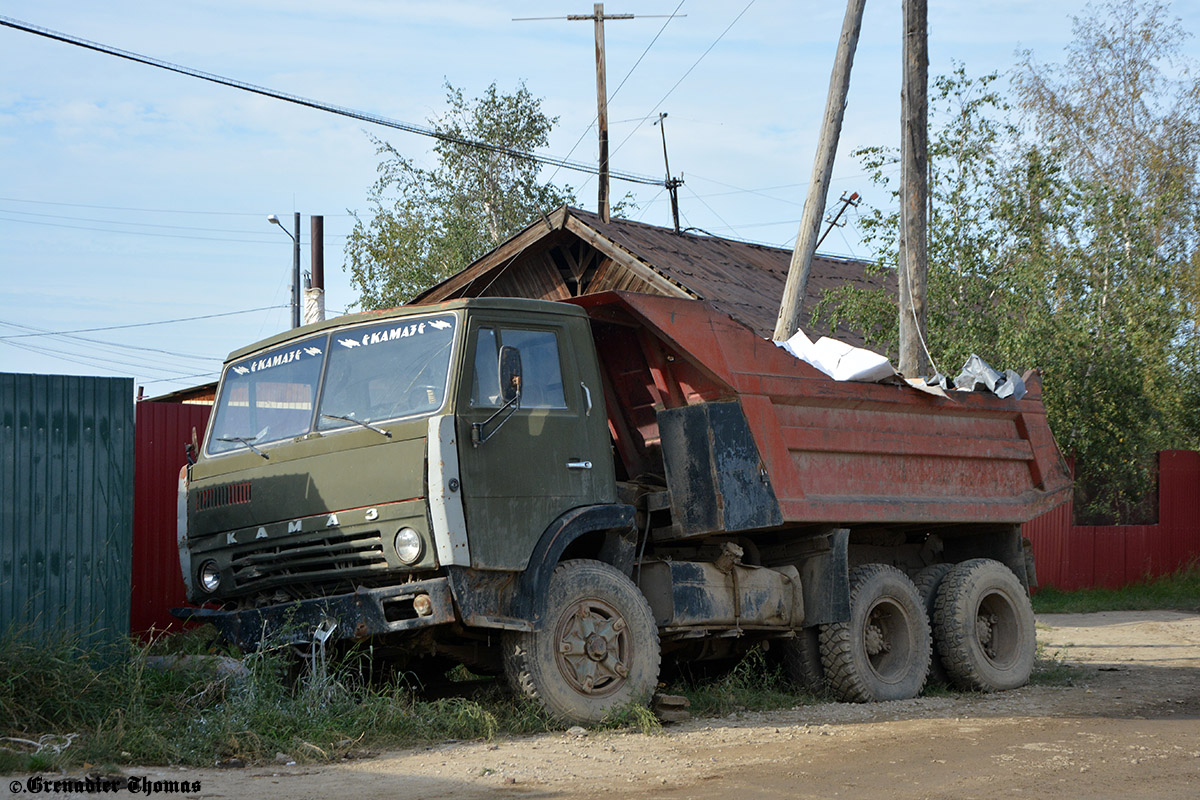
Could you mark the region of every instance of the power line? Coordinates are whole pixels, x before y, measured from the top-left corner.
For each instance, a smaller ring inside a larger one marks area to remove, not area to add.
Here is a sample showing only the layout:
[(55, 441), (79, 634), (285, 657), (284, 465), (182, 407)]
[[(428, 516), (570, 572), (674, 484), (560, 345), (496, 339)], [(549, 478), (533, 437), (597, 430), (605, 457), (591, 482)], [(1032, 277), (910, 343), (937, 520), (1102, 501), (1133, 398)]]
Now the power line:
[[(750, 0), (742, 10), (707, 49), (701, 55), (674, 85), (651, 110), (647, 117), (652, 117), (675, 90), (723, 38), (750, 8), (756, 0)], [(613, 157), (619, 151), (640, 128), (643, 124), (639, 123), (626, 137), (613, 152)]]
[(210, 356), (181, 353), (150, 347), (111, 342), (69, 334), (54, 332), (28, 325), (0, 320), (0, 324), (19, 329), (35, 332), (34, 335), (60, 336), (64, 338), (100, 346), (155, 353), (167, 355), (172, 357), (208, 361), (218, 361), (222, 359)]
[[(101, 356), (66, 352), (54, 348), (22, 342), (4, 341), (0, 343), (20, 349), (88, 367), (106, 369), (111, 369), (115, 367), (122, 369), (163, 373), (180, 372), (177, 368), (164, 367), (151, 364), (130, 362)], [(99, 366), (104, 364), (111, 365), (107, 367)]]
[[(0, 15), (0, 25), (50, 39), (229, 87), (315, 109), (464, 146), (472, 147), (507, 156), (595, 175), (599, 173), (599, 167), (549, 156), (535, 154), (485, 142), (478, 141), (369, 113), (321, 102), (168, 62), (163, 60), (91, 41)], [(613, 179), (644, 185), (661, 185), (664, 181), (632, 173), (609, 170)]]
[[(233, 216), (262, 217), (262, 212), (240, 212), (182, 209), (144, 208), (50, 201), (16, 198), (0, 197), (0, 201), (33, 204), (62, 206), (95, 209), (156, 213)], [(325, 218), (334, 217), (347, 217), (353, 215), (348, 214), (324, 214)]]
[(136, 328), (195, 321), (253, 313), (287, 307), (279, 305), (251, 309), (158, 321), (99, 327), (40, 333), (17, 334), (0, 336), (0, 340), (5, 340), (50, 335), (67, 335), (123, 329)]
[[(0, 197), (1, 203), (33, 203), (39, 205), (65, 205), (80, 209), (106, 209), (110, 211), (142, 211), (150, 213), (206, 213), (229, 217), (259, 217), (264, 215), (258, 211), (198, 211), (190, 209), (133, 209), (133, 207), (122, 205), (96, 205), (89, 203), (60, 203), (54, 200), (28, 200), (17, 197)], [(326, 213), (325, 217), (334, 216), (349, 217), (348, 213), (343, 213), (332, 215)]]
[(140, 385), (147, 385), (165, 382), (180, 382), (196, 378), (213, 377), (217, 377), (221, 374), (218, 372), (201, 373), (181, 376), (173, 378), (163, 378), (150, 380), (140, 381)]
[[(8, 209), (0, 209), (0, 213), (24, 215), (52, 219), (62, 219), (86, 222), (107, 223), (119, 225), (127, 225), (163, 229), (255, 235), (267, 236), (272, 243), (279, 241), (277, 235), (272, 231), (254, 231), (227, 229), (219, 229), (191, 226), (168, 225), (151, 223), (133, 222), (111, 219), (83, 217), (39, 213)], [(344, 238), (346, 237), (327, 236), (324, 238)], [(122, 232), (117, 229), (113, 232)]]
[[(652, 40), (646, 47), (614, 91), (605, 100), (613, 100), (653, 46), (682, 6), (685, 0), (681, 0), (674, 11), (669, 15)], [(598, 114), (576, 141), (568, 153), (566, 159), (571, 156), (590, 130), (599, 120)], [(558, 170), (556, 169), (551, 175), (547, 182), (552, 182)], [(658, 181), (658, 185), (665, 185)]]
[[(268, 240), (249, 240), (223, 237), (193, 236), (178, 234), (155, 233), (148, 231), (126, 230), (67, 224), (0, 216), (0, 221), (12, 222), (58, 228), (154, 237), (219, 242), (227, 242), (265, 244), (276, 244)], [(131, 224), (129, 223), (116, 223), (120, 224)]]

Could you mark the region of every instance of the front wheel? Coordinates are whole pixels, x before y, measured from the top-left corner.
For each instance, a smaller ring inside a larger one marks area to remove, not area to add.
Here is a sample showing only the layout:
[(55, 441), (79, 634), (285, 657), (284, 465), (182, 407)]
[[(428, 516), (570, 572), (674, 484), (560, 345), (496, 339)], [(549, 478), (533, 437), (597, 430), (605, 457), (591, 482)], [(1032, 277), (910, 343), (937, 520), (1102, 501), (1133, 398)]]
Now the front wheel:
[(928, 619), (915, 586), (904, 573), (892, 566), (881, 564), (868, 564), (855, 568), (849, 575), (851, 620), (822, 626), (820, 638), (822, 660), (826, 679), (831, 690), (843, 701), (868, 702), (913, 698), (920, 693), (926, 680), (931, 654), (931, 637)]
[(991, 559), (974, 559), (959, 564), (944, 578), (938, 590), (933, 619), (937, 646), (941, 660), (954, 684), (963, 688), (990, 691), (1012, 689), (1028, 683), (1036, 655), (1035, 618), (1027, 592), (1014, 573), (1005, 565)]
[(558, 565), (550, 581), (542, 630), (509, 634), (505, 643), (505, 671), (510, 683), (518, 691), (540, 702), (554, 717), (567, 722), (591, 724), (601, 722), (610, 711), (632, 702), (648, 700), (656, 685), (660, 663), (659, 637), (651, 609), (639, 589), (623, 574), (608, 564), (590, 560), (571, 560)]

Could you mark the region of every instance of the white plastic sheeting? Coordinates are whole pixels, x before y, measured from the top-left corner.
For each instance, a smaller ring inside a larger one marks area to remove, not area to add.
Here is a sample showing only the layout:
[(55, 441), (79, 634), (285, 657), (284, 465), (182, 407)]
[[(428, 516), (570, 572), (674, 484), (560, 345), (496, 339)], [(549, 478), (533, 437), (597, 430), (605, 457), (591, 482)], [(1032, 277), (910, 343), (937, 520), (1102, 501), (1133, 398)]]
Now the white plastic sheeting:
[[(837, 381), (880, 382), (898, 380), (899, 374), (890, 363), (886, 356), (823, 336), (815, 344), (799, 329), (789, 340), (775, 344)], [(1000, 397), (1022, 398), (1027, 393), (1023, 380), (1011, 369), (1001, 373), (993, 369), (977, 355), (972, 354), (964, 365), (962, 372), (952, 384), (944, 376), (938, 375), (931, 379), (917, 378), (903, 378), (906, 384), (917, 390), (944, 398), (950, 398), (946, 391), (989, 391)]]
[(774, 342), (799, 359), (811, 365), (835, 380), (842, 381), (876, 382), (896, 376), (897, 372), (890, 363), (886, 356), (825, 337), (814, 343), (799, 329), (791, 338), (784, 342)]

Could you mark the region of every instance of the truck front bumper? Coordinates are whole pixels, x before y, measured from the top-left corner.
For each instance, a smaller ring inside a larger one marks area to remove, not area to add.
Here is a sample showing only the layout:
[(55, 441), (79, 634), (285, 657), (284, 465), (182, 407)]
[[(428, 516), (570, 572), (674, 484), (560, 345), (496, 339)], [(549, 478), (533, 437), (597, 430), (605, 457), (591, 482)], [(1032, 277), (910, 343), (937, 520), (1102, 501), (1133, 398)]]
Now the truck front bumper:
[(212, 624), (226, 640), (245, 650), (254, 650), (265, 642), (295, 644), (310, 643), (318, 626), (333, 624), (332, 639), (358, 639), (380, 634), (417, 630), (455, 621), (455, 613), (448, 578), (437, 578), (398, 586), (370, 589), (362, 588), (350, 593), (236, 611), (195, 608), (172, 608), (172, 614), (180, 619)]

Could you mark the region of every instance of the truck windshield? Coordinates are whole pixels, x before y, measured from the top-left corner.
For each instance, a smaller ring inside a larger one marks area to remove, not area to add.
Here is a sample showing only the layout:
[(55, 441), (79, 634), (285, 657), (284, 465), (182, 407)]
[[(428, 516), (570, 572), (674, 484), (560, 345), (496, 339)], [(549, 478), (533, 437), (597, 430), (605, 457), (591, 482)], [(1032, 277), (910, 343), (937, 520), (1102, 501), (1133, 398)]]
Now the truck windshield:
[(395, 320), (385, 324), (334, 332), (331, 336), (326, 378), (317, 423), (318, 430), (342, 428), (358, 422), (377, 422), (433, 412), (442, 406), (445, 394), (455, 327), (455, 316), (447, 314), (428, 318)]
[(235, 362), (225, 372), (206, 450), (210, 455), (262, 445), (307, 434), (313, 430), (330, 430), (430, 413), (443, 406), (457, 319), (452, 313), (429, 317), (399, 319), (380, 324), (343, 329), (300, 340)]
[(311, 426), (314, 402), (325, 354), (327, 335), (322, 335), (295, 342), (242, 360), (229, 366), (225, 374), (207, 447), (210, 454), (273, 442), (307, 433)]

